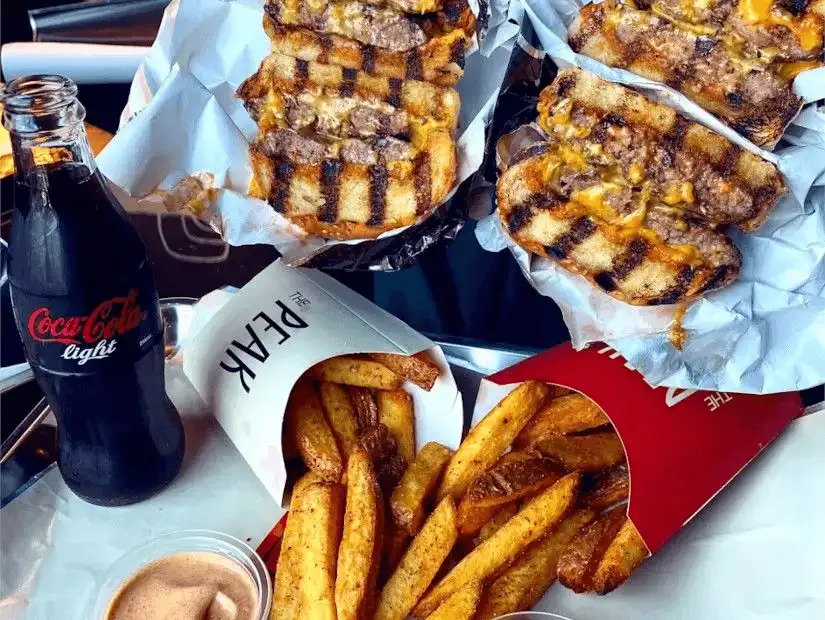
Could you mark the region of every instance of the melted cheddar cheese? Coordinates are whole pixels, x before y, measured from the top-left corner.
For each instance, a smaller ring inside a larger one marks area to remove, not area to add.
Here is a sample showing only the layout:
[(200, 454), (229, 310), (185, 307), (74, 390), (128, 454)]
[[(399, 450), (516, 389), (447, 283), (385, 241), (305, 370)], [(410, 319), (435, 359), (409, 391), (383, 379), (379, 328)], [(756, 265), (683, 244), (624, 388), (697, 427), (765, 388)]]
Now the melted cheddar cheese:
[(815, 51), (822, 43), (823, 29), (821, 21), (815, 16), (809, 13), (798, 19), (779, 8), (773, 6), (773, 0), (739, 0), (738, 7), (739, 14), (746, 23), (754, 25), (763, 24), (784, 26), (795, 35), (801, 48), (809, 52)]

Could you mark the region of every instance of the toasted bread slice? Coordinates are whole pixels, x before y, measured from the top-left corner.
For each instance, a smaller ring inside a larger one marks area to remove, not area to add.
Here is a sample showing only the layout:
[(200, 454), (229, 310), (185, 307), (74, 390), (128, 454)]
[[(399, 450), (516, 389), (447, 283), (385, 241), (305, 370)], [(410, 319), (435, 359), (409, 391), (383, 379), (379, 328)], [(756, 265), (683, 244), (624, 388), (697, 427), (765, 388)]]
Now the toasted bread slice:
[(273, 45), (272, 51), (304, 60), (335, 65), (377, 76), (399, 79), (421, 80), (444, 86), (454, 85), (462, 76), (466, 53), (471, 41), (464, 30), (458, 29), (433, 37), (422, 45), (405, 52), (395, 52), (382, 48), (358, 42), (339, 35), (319, 34), (308, 28), (294, 27), (284, 27), (269, 16), (264, 16), (264, 28)]
[(647, 78), (663, 82), (684, 94), (759, 146), (770, 148), (779, 140), (786, 126), (800, 110), (803, 101), (793, 93), (790, 81), (773, 72), (762, 62), (736, 56), (724, 41), (713, 36), (701, 36), (648, 12), (634, 9), (628, 6), (590, 3), (584, 6), (569, 29), (569, 43), (574, 50), (612, 66), (626, 69)]
[(505, 229), (516, 242), (529, 251), (557, 261), (566, 268), (585, 277), (616, 298), (635, 305), (669, 304), (699, 296), (707, 291), (725, 286), (735, 279), (741, 267), (741, 257), (737, 249), (725, 235), (708, 227), (699, 220), (674, 213), (667, 205), (654, 202), (640, 189), (602, 180), (600, 174), (608, 173), (605, 168), (587, 166), (581, 162), (565, 163), (565, 153), (558, 143), (538, 143), (515, 156), (516, 163), (500, 175), (498, 183), (498, 211)]
[(304, 60), (278, 53), (272, 53), (263, 60), (258, 71), (242, 83), (236, 95), (244, 101), (255, 117), (260, 118), (268, 114), (274, 117), (286, 115), (284, 93), (297, 96), (307, 92), (322, 102), (334, 102), (335, 98), (352, 99), (364, 105), (378, 105), (385, 103), (393, 109), (403, 111), (410, 117), (410, 133), (436, 126), (452, 131), (457, 125), (460, 102), (458, 94), (454, 89), (436, 86), (427, 82), (370, 75), (365, 72), (336, 65)]
[(780, 174), (773, 164), (733, 144), (725, 138), (697, 123), (689, 121), (672, 109), (622, 85), (607, 82), (586, 71), (575, 68), (561, 71), (550, 85), (542, 91), (538, 105), (539, 123), (546, 133), (564, 144), (567, 158), (583, 158), (589, 165), (614, 167), (628, 185), (650, 187), (652, 197), (673, 208), (690, 212), (714, 224), (734, 223), (744, 231), (753, 231), (760, 226), (786, 190)]

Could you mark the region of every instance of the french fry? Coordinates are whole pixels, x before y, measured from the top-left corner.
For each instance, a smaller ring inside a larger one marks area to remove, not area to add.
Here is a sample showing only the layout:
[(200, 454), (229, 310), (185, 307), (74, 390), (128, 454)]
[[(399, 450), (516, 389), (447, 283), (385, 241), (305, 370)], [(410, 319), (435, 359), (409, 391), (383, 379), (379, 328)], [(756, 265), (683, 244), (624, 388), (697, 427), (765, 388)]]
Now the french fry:
[(426, 616), (434, 611), (439, 604), (459, 589), (472, 581), (493, 579), (509, 567), (524, 550), (551, 531), (568, 513), (576, 500), (581, 481), (581, 475), (575, 472), (565, 476), (533, 499), (487, 540), (473, 550), (442, 580), (429, 591), (416, 605), (413, 612), (417, 616)]
[(415, 422), (412, 399), (410, 395), (403, 390), (381, 390), (376, 393), (379, 423), (386, 425), (396, 442), (398, 452), (408, 464), (414, 461), (416, 449), (415, 430)]
[(351, 401), (346, 390), (338, 384), (322, 381), (319, 386), (319, 393), (321, 404), (334, 434), (345, 457), (348, 458), (358, 444), (358, 437), (359, 427), (354, 405)]
[(626, 463), (606, 471), (596, 474), (590, 481), (586, 481), (584, 485), (584, 491), (580, 500), (582, 505), (599, 510), (603, 510), (628, 499), (629, 495), (629, 476)]
[(348, 385), (368, 388), (389, 390), (399, 388), (402, 382), (402, 378), (383, 365), (373, 360), (356, 356), (344, 355), (328, 359), (313, 366), (308, 372), (309, 376), (313, 379)]
[(455, 506), (451, 496), (442, 500), (427, 520), (418, 535), (414, 538), (395, 571), (382, 589), (374, 618), (378, 620), (405, 620), (410, 611), (432, 581), (441, 565), (454, 546), (457, 536)]
[(375, 398), (369, 389), (357, 387), (349, 387), (348, 392), (355, 409), (357, 419), (359, 427), (360, 433), (365, 433), (372, 429), (378, 425), (378, 410)]
[(437, 486), (439, 478), (452, 453), (450, 449), (435, 442), (428, 442), (421, 450), (415, 459), (409, 466), (391, 496), (390, 504), (393, 520), (409, 534), (413, 536), (420, 530), (425, 518), (425, 504)]
[(292, 501), (292, 509), (286, 525), (274, 588), (271, 620), (336, 620), (335, 591), (335, 580), (338, 545), (341, 533), (341, 519), (343, 493), (340, 485), (320, 480), (316, 474), (309, 473), (296, 483)]
[(499, 402), (470, 432), (447, 465), (442, 482), (437, 494), (439, 500), (449, 494), (458, 502), (470, 484), (502, 455), (522, 429), (539, 408), (549, 391), (547, 384), (537, 381), (529, 381), (520, 385)]
[(568, 395), (558, 396), (548, 401), (536, 414), (518, 435), (513, 443), (514, 448), (523, 448), (531, 446), (548, 437), (580, 432), (611, 424), (609, 420), (599, 407), (590, 399), (578, 393), (573, 393)]
[(482, 581), (473, 581), (458, 590), (440, 604), (433, 613), (428, 616), (426, 620), (473, 620), (475, 613), (478, 608), (481, 599), (482, 591)]
[(431, 390), (439, 375), (439, 368), (428, 356), (426, 352), (421, 352), (410, 356), (385, 353), (372, 353), (371, 357), (398, 375), (427, 391)]
[(486, 590), (482, 603), (475, 620), (490, 620), (509, 613), (531, 609), (556, 579), (558, 557), (574, 535), (584, 526), (596, 517), (595, 511), (588, 509), (581, 509), (574, 512), (561, 522), (552, 532), (525, 551), (514, 564), (490, 584)]
[(587, 472), (601, 471), (616, 466), (625, 460), (624, 450), (618, 435), (614, 432), (602, 432), (576, 436), (561, 436), (546, 438), (534, 445), (540, 452), (556, 461), (566, 469)]
[(338, 551), (337, 574), (335, 585), (335, 600), (338, 620), (365, 620), (370, 617), (374, 606), (374, 595), (380, 562), (381, 540), (383, 533), (383, 503), (376, 476), (368, 456), (360, 447), (355, 447), (348, 462), (347, 475), (346, 507), (344, 519), (342, 540)]
[(481, 528), (475, 541), (476, 546), (487, 540), (518, 512), (518, 506), (517, 502), (513, 502), (495, 510), (493, 515)]
[(558, 580), (566, 587), (578, 593), (594, 590), (593, 577), (609, 546), (627, 519), (623, 506), (602, 515), (577, 533), (561, 553), (558, 560)]
[(470, 484), (458, 507), (458, 522), (459, 532), (465, 536), (474, 536), (496, 512), (502, 506), (534, 494), (556, 482), (564, 473), (555, 461), (534, 451), (524, 452), (516, 452), (506, 453), (499, 461)]
[(326, 420), (317, 396), (311, 383), (300, 379), (293, 389), (288, 402), (286, 415), (288, 430), (307, 467), (326, 480), (339, 483), (343, 470), (342, 458), (334, 436)]
[(594, 574), (593, 581), (594, 590), (600, 594), (606, 594), (623, 584), (637, 567), (650, 555), (644, 542), (632, 522), (628, 519), (624, 522), (619, 531), (608, 547)]

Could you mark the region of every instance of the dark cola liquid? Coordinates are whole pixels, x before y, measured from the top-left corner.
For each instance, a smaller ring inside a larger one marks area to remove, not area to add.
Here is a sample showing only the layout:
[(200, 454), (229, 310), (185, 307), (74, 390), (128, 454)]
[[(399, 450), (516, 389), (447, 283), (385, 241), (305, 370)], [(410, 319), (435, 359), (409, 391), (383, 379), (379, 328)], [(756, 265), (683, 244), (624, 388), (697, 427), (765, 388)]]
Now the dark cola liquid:
[(81, 164), (70, 163), (37, 168), (17, 179), (11, 237), (9, 273), (15, 318), (30, 363), (58, 421), (59, 467), (70, 489), (88, 502), (105, 505), (127, 504), (146, 498), (168, 484), (180, 470), (184, 451), (184, 436), (179, 415), (166, 394), (164, 382), (163, 331), (155, 286), (142, 243), (117, 200), (111, 195), (102, 177)]

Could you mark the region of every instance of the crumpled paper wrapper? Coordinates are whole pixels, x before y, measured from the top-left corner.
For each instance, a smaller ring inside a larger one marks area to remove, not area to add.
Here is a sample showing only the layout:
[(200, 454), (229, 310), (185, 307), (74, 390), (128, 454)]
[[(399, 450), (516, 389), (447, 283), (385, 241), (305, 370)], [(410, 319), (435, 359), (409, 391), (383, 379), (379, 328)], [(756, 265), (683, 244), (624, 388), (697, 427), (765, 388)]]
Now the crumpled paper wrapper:
[[(726, 136), (729, 140), (777, 164), (790, 189), (757, 233), (729, 232), (742, 254), (744, 263), (739, 281), (725, 289), (706, 296), (690, 305), (682, 323), (688, 336), (681, 352), (667, 338), (677, 306), (637, 307), (620, 302), (549, 260), (532, 255), (515, 244), (504, 231), (495, 212), (479, 223), (475, 233), (482, 247), (492, 252), (509, 248), (526, 277), (540, 294), (552, 297), (560, 307), (576, 349), (597, 341), (608, 342), (653, 384), (670, 387), (764, 394), (803, 389), (825, 383), (825, 162), (825, 114), (814, 104), (807, 106), (787, 130), (786, 137), (773, 153), (760, 149), (672, 89), (574, 53), (566, 43), (566, 29), (581, 5), (573, 0), (523, 0), (523, 6), (529, 19), (513, 53), (524, 63), (555, 67), (580, 66), (610, 81), (629, 84)], [(825, 71), (818, 69), (800, 74), (795, 83), (796, 91), (810, 102), (825, 96)], [(504, 143), (523, 143), (536, 139), (535, 127), (518, 128)], [(525, 37), (535, 36), (544, 52), (529, 43)], [(537, 116), (534, 110), (520, 122), (531, 123)], [(544, 82), (532, 85), (531, 95), (537, 95)], [(499, 160), (513, 151), (497, 148)]]
[[(446, 202), (434, 211), (444, 221), (425, 230), (412, 230), (402, 244), (381, 242), (405, 232), (409, 227), (389, 231), (374, 240), (331, 241), (309, 236), (265, 203), (245, 195), (253, 173), (248, 161), (248, 144), (259, 130), (234, 94), (241, 82), (256, 71), (262, 59), (270, 52), (271, 44), (261, 25), (263, 0), (174, 0), (167, 8), (156, 39), (136, 75), (121, 120), (121, 129), (97, 160), (105, 175), (137, 199), (158, 188), (167, 190), (188, 175), (208, 173), (214, 176), (215, 196), (200, 214), (230, 245), (273, 244), (290, 264), (303, 264), (315, 255), (333, 246), (358, 246), (357, 250), (341, 253), (329, 267), (388, 270), (404, 267), (428, 246), (456, 235), (465, 217), (462, 205)], [(508, 0), (493, 0), (490, 4), (474, 5), (485, 36), (467, 57), (464, 78), (458, 85), (462, 106), (459, 122), (457, 186), (471, 177), (483, 162), (485, 131), (519, 27), (512, 19)], [(352, 254), (379, 244), (382, 251), (363, 258)]]

